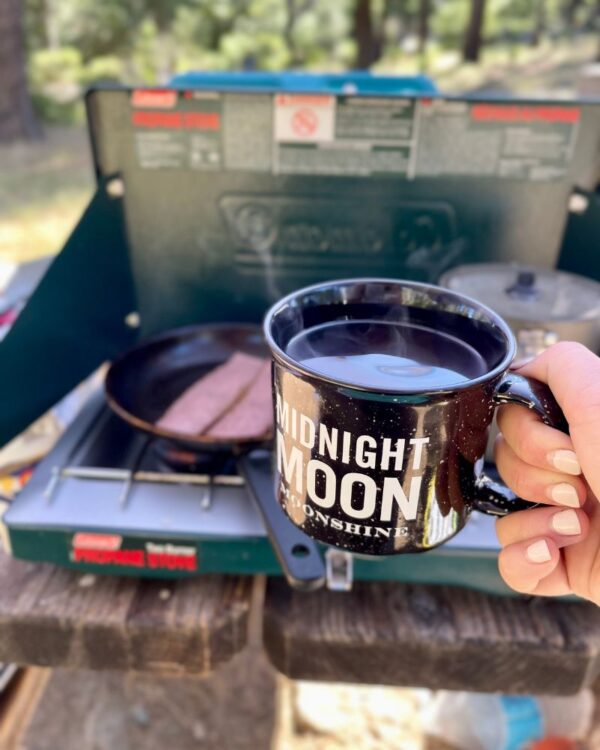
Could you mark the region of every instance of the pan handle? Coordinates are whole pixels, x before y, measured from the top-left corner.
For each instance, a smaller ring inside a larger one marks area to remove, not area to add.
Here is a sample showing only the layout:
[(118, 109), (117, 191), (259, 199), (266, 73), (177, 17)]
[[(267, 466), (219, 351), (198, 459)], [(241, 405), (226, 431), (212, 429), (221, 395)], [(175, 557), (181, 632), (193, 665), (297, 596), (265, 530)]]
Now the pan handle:
[(259, 510), (283, 572), (288, 582), (293, 588), (306, 591), (318, 589), (326, 582), (326, 571), (323, 558), (314, 541), (297, 528), (285, 515), (275, 497), (269, 452), (264, 450), (256, 450), (238, 457), (237, 462), (240, 473), (244, 478), (251, 495)]

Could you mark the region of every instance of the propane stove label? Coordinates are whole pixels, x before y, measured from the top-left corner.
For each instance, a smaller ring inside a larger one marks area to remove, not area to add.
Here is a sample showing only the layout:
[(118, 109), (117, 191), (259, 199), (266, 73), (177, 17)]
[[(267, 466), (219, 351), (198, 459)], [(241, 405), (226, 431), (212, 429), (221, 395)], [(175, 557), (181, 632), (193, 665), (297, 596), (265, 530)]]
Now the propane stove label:
[(561, 105), (494, 103), (473, 103), (424, 99), (419, 102), (417, 122), (418, 138), (415, 172), (417, 177), (452, 176), (486, 176), (495, 178), (545, 182), (563, 179), (566, 175), (573, 155), (581, 111), (577, 106)]
[(274, 173), (338, 176), (366, 176), (381, 175), (410, 176), (414, 143), (414, 127), (415, 105), (413, 100), (396, 98), (312, 96), (304, 95), (276, 95), (274, 106), (274, 138), (275, 144), (273, 169)]
[(134, 130), (134, 142), (138, 165), (143, 169), (179, 169), (216, 170), (222, 166), (222, 146), (221, 141), (222, 119), (222, 102), (219, 93), (190, 91), (180, 92), (167, 92), (180, 98), (174, 102), (172, 97), (167, 101), (163, 92), (140, 90), (133, 92), (131, 99), (131, 124)]
[(70, 557), (73, 563), (92, 565), (154, 570), (193, 572), (198, 571), (197, 548), (191, 545), (147, 541), (141, 544), (135, 540), (128, 540), (119, 535), (78, 532), (72, 536)]

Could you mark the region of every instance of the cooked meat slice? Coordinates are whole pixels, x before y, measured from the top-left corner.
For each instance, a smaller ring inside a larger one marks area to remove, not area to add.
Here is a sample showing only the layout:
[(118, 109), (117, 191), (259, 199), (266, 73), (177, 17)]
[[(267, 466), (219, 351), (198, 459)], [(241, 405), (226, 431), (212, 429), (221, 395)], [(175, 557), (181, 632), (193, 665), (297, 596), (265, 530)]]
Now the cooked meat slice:
[(235, 352), (224, 364), (217, 367), (189, 387), (171, 404), (157, 423), (158, 427), (175, 432), (191, 435), (198, 435), (203, 433), (239, 399), (257, 377), (266, 360), (239, 352)]
[(241, 399), (236, 403), (209, 428), (207, 432), (208, 436), (220, 439), (228, 439), (232, 440), (241, 439), (263, 438), (270, 435), (273, 430), (273, 412), (271, 388), (271, 366), (268, 360), (262, 367), (255, 381)]

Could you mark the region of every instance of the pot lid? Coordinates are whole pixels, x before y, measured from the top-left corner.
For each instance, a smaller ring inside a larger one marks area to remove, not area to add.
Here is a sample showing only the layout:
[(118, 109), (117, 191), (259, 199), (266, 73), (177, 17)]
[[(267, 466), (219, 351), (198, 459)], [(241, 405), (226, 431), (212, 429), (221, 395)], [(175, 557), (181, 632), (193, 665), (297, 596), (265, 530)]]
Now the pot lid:
[(566, 272), (517, 264), (484, 263), (459, 266), (445, 273), (438, 283), (452, 290), (476, 298), (508, 319), (536, 322), (588, 320), (600, 320), (600, 283), (587, 278)]

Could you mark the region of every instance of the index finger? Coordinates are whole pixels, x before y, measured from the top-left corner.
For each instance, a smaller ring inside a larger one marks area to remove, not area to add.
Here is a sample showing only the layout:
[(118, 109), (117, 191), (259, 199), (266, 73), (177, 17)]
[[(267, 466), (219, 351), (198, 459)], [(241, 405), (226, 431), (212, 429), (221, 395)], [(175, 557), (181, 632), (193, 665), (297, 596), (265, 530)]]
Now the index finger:
[(573, 444), (584, 474), (594, 493), (598, 496), (600, 492), (600, 468), (598, 460), (600, 453), (600, 359), (584, 346), (573, 342), (561, 342), (550, 347), (536, 358), (515, 370), (521, 375), (532, 377), (548, 384), (564, 413), (570, 428), (570, 433)]

